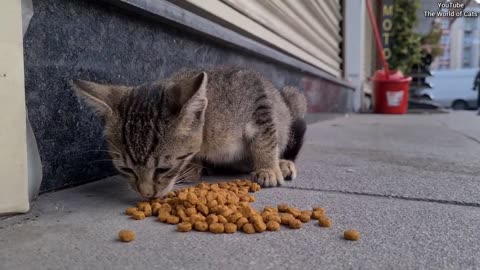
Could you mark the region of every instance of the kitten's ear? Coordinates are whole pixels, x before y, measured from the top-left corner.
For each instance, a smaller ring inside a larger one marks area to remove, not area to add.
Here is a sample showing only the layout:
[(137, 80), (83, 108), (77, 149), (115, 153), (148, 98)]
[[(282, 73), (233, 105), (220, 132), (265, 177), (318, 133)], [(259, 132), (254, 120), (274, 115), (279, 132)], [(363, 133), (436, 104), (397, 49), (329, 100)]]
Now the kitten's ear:
[(207, 74), (204, 71), (194, 76), (177, 84), (178, 98), (178, 103), (181, 104), (181, 109), (179, 115), (179, 131), (188, 134), (195, 131), (203, 127), (205, 111), (207, 107), (208, 101), (206, 94), (208, 78)]
[(97, 83), (81, 80), (72, 80), (71, 84), (75, 92), (78, 97), (84, 99), (90, 107), (92, 107), (99, 116), (104, 117), (112, 114), (114, 106), (118, 103), (124, 90), (120, 89), (122, 87), (117, 87), (109, 85), (97, 84)]

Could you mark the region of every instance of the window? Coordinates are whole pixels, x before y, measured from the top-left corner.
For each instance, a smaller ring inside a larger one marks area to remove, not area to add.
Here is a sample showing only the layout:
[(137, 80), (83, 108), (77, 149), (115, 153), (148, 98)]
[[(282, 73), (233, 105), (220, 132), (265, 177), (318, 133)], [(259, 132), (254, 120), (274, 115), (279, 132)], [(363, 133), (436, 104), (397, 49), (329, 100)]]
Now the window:
[(470, 68), (471, 66), (471, 65), (470, 61), (464, 61), (463, 64), (463, 68)]
[(442, 35), (441, 39), (441, 43), (445, 45), (447, 45), (449, 42), (449, 36), (447, 35)]
[(471, 32), (465, 32), (464, 37), (464, 44), (467, 45), (471, 45), (473, 40), (473, 36)]
[(471, 48), (465, 48), (463, 52), (463, 61), (465, 62), (470, 61), (472, 55), (471, 54)]
[(449, 21), (444, 19), (442, 20), (441, 21), (441, 28), (444, 29), (449, 29)]

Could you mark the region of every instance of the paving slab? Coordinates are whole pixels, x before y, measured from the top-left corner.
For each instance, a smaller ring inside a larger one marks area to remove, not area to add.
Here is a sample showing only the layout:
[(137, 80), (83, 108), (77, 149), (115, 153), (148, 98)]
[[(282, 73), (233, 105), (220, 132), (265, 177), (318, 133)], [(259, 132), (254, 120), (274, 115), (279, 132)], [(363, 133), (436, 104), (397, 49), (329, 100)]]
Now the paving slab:
[(453, 113), (445, 115), (408, 115), (398, 116), (354, 115), (309, 125), (306, 143), (298, 161), (299, 175), (298, 180), (287, 183), (288, 186), (322, 190), (330, 190), (417, 199), (440, 201), (451, 201), (459, 204), (480, 205), (480, 144), (474, 138), (480, 138), (480, 118), (472, 113)]
[[(126, 187), (123, 181), (113, 178), (75, 188), (41, 196), (30, 214), (7, 219), (0, 222), (0, 269), (474, 269), (480, 267), (480, 245), (477, 238), (480, 221), (480, 208), (428, 202), (409, 201), (400, 199), (283, 188), (262, 189), (257, 195), (256, 208), (286, 202), (298, 207), (308, 208), (319, 205), (325, 207), (333, 222), (333, 228), (322, 228), (313, 222), (306, 224), (300, 231), (282, 227), (281, 231), (249, 235), (238, 233), (230, 235), (215, 235), (208, 233), (180, 233), (175, 231), (175, 226), (159, 223), (153, 218), (140, 221), (131, 220), (123, 214), (124, 209), (138, 199)], [(136, 231), (137, 239), (130, 243), (121, 243), (116, 240), (116, 234), (125, 227)], [(343, 230), (352, 228), (359, 230), (362, 238), (357, 243), (342, 239)]]

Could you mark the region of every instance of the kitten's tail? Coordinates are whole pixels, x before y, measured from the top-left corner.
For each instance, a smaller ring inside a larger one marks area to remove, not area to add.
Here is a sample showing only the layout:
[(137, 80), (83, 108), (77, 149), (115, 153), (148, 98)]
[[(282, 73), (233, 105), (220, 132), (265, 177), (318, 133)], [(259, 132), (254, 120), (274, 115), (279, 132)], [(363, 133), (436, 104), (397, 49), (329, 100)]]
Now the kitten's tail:
[(305, 96), (295, 87), (291, 86), (285, 86), (281, 92), (284, 100), (291, 113), (292, 117), (293, 120), (298, 119), (303, 119), (306, 113), (307, 109), (307, 105)]

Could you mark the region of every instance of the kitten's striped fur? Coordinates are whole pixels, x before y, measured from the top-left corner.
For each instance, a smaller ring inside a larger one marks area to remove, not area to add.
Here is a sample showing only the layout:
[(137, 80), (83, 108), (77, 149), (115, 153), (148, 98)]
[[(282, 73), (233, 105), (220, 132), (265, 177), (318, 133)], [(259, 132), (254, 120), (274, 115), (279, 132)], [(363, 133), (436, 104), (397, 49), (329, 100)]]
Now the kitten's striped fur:
[(185, 179), (193, 180), (199, 177), (204, 167), (231, 166), (235, 167), (246, 166), (252, 173), (253, 179), (264, 186), (274, 186), (283, 184), (284, 179), (292, 179), (296, 177), (294, 161), (301, 147), (306, 126), (303, 118), (306, 111), (306, 102), (304, 96), (294, 87), (286, 87), (280, 92), (268, 81), (255, 72), (235, 68), (221, 69), (180, 71), (167, 80), (135, 87), (104, 85), (84, 81), (74, 80), (73, 85), (77, 94), (85, 99), (105, 121), (105, 136), (108, 141), (114, 164), (123, 174), (127, 175), (133, 188), (143, 196), (149, 198), (162, 196), (171, 190), (176, 181)]

